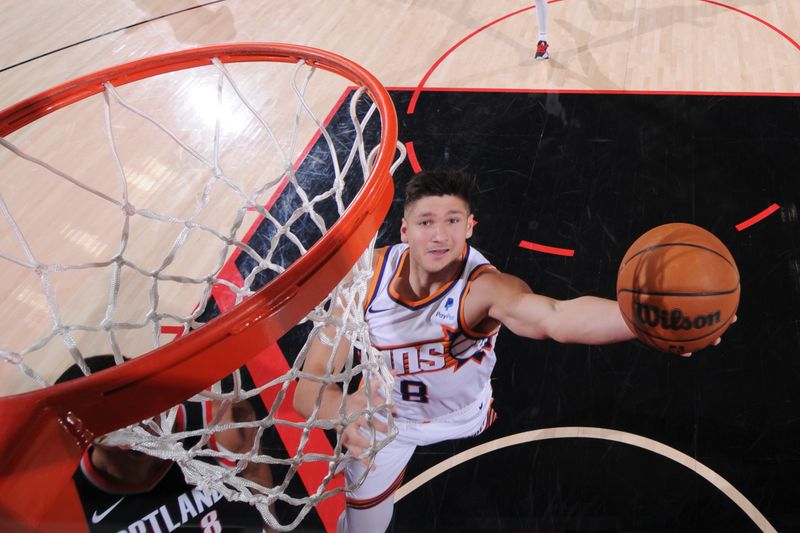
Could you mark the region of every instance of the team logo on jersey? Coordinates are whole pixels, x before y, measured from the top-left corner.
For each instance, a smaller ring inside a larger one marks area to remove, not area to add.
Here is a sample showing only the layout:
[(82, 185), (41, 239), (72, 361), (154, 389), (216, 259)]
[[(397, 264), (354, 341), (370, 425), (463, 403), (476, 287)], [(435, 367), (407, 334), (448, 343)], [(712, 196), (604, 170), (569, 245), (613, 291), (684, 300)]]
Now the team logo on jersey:
[(103, 511), (99, 513), (95, 510), (92, 515), (91, 520), (92, 524), (96, 524), (100, 522), (120, 504), (124, 500), (125, 496), (123, 496), (112, 505)]
[(434, 372), (452, 366), (455, 362), (449, 355), (449, 343), (438, 341), (433, 341), (416, 345), (395, 347), (383, 350), (386, 355), (393, 370), (397, 371), (398, 375), (415, 374), (425, 372)]
[(442, 327), (445, 338), (421, 342), (403, 346), (385, 347), (375, 346), (383, 352), (392, 370), (396, 371), (398, 376), (410, 375), (451, 369), (456, 372), (471, 361), (481, 366), (485, 356), (493, 351), (495, 335), (480, 339), (476, 339), (465, 336), (460, 330)]
[[(473, 343), (463, 336), (459, 339), (455, 340), (451, 349), (451, 353), (457, 362), (455, 370), (457, 371), (464, 365), (471, 361), (473, 361), (480, 365), (487, 353), (493, 349), (492, 338), (489, 337), (481, 339)], [(459, 340), (468, 342), (467, 349), (463, 353), (458, 353)]]
[(448, 297), (439, 307), (434, 313), (432, 320), (433, 322), (441, 324), (452, 323), (456, 320), (456, 307), (454, 297)]

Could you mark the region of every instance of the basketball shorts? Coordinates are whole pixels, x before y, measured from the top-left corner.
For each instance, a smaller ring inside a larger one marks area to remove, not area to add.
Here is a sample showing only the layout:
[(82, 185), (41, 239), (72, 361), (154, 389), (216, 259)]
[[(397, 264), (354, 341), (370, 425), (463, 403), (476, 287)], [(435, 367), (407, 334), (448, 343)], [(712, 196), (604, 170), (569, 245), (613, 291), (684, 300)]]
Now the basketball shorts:
[[(363, 483), (355, 490), (348, 493), (346, 500), (348, 508), (359, 509), (367, 509), (376, 505), (389, 498), (401, 484), (406, 466), (417, 446), (428, 445), (444, 441), (474, 436), (481, 433), (494, 421), (495, 416), (492, 407), (492, 387), (488, 384), (475, 401), (459, 410), (429, 421), (421, 422), (398, 418), (394, 419), (398, 430), (398, 436), (376, 455), (373, 469), (367, 473)], [(350, 485), (360, 480), (367, 467), (360, 462), (348, 463), (345, 473), (346, 484)]]

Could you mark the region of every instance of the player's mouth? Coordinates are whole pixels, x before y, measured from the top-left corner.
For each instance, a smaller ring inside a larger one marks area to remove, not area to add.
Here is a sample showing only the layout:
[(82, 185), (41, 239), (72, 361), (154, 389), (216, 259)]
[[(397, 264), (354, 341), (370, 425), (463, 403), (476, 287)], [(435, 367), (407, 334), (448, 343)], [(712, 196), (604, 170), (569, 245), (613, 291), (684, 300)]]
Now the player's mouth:
[(431, 255), (435, 257), (440, 257), (444, 256), (449, 252), (449, 248), (439, 248), (441, 249), (436, 249), (430, 250), (427, 252)]

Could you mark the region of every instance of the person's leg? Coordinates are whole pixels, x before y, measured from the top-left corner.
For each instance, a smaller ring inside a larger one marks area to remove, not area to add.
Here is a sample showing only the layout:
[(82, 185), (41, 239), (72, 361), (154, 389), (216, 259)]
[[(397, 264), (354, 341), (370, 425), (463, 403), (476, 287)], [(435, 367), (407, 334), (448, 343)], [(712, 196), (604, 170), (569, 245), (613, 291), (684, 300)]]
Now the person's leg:
[(356, 486), (364, 478), (360, 486), (347, 493), (345, 511), (340, 518), (337, 528), (337, 533), (384, 533), (389, 526), (393, 513), (393, 494), (402, 482), (405, 468), (416, 446), (406, 442), (399, 436), (376, 455), (373, 469), (367, 473), (365, 464), (359, 462), (349, 463), (345, 470), (345, 478), (346, 486)]
[(535, 0), (536, 8), (535, 9), (538, 21), (538, 26), (539, 36), (538, 40), (546, 42), (548, 40), (547, 31), (547, 0)]
[(376, 455), (373, 470), (367, 472), (367, 467), (361, 463), (347, 463), (345, 480), (348, 487), (357, 485), (364, 476), (362, 484), (347, 493), (345, 514), (339, 519), (337, 533), (384, 533), (392, 520), (394, 492), (401, 486), (405, 469), (417, 446), (427, 445), (443, 441), (477, 435), (494, 421), (491, 386), (487, 384), (472, 404), (453, 414), (427, 423), (412, 423), (396, 420), (398, 436)]
[(393, 514), (393, 499), (390, 497), (368, 509), (357, 509), (347, 506), (345, 511), (340, 516), (337, 526), (337, 533), (372, 533), (370, 532), (382, 533), (386, 531), (391, 521)]
[(548, 48), (549, 48), (547, 32), (547, 0), (535, 0), (536, 7), (535, 11), (537, 16), (539, 36), (535, 54), (535, 59), (543, 60), (549, 58)]

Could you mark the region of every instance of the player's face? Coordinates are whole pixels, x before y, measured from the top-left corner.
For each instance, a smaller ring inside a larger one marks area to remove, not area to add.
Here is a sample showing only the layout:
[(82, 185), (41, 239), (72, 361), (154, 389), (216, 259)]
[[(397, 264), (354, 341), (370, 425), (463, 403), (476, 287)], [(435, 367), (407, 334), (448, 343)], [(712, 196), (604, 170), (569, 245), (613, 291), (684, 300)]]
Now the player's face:
[(467, 239), (472, 235), (473, 219), (466, 202), (459, 197), (449, 195), (445, 196), (431, 196), (422, 198), (414, 202), (407, 210), (401, 226), (401, 241), (409, 244), (411, 260), (426, 271), (432, 273), (437, 273), (459, 261)]
[(107, 471), (114, 475), (123, 472), (134, 470), (143, 476), (148, 477), (154, 472), (162, 467), (166, 460), (151, 456), (145, 453), (133, 450), (126, 446), (107, 446), (95, 441), (94, 445), (96, 449), (101, 449), (104, 453), (104, 457), (102, 469)]
[[(247, 426), (220, 431), (215, 433), (215, 438), (218, 444), (226, 449), (236, 453), (244, 453), (253, 448), (255, 442), (257, 437), (257, 429), (254, 427)], [(256, 414), (253, 408), (248, 401), (241, 401), (228, 406), (222, 414), (219, 421), (220, 425), (224, 424), (240, 422), (252, 422), (256, 420)], [(222, 407), (222, 402), (216, 401), (212, 403), (215, 412)]]

